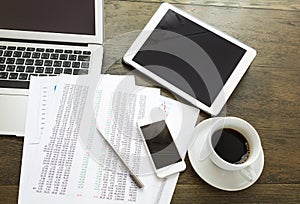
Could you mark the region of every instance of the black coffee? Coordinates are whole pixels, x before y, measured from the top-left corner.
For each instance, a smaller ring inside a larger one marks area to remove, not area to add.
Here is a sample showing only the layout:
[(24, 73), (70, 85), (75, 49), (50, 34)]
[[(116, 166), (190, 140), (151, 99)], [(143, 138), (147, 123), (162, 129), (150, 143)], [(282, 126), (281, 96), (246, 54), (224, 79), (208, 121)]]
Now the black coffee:
[(212, 144), (216, 153), (223, 159), (228, 162), (231, 163), (236, 164), (240, 164), (245, 162), (249, 156), (250, 152), (249, 144), (246, 138), (239, 132), (233, 129), (228, 128), (224, 128), (217, 131), (212, 135)]

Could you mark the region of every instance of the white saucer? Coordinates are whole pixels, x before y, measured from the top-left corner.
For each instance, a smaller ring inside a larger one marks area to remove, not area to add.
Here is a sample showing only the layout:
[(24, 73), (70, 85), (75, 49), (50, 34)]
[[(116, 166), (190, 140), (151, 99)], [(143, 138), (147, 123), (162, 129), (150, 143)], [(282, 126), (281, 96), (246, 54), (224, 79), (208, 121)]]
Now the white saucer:
[(199, 160), (202, 145), (203, 145), (209, 130), (210, 125), (216, 120), (216, 118), (213, 118), (202, 121), (195, 129), (195, 140), (191, 147), (189, 148), (188, 153), (189, 158), (193, 168), (196, 172), (204, 181), (213, 186), (219, 189), (229, 191), (235, 191), (242, 190), (250, 186), (255, 183), (261, 174), (264, 166), (264, 159), (263, 148), (258, 158), (255, 163), (251, 165), (252, 168), (255, 172), (257, 176), (251, 181), (245, 178), (245, 176), (239, 171), (230, 171), (224, 170), (218, 167), (211, 161), (209, 157), (203, 160)]

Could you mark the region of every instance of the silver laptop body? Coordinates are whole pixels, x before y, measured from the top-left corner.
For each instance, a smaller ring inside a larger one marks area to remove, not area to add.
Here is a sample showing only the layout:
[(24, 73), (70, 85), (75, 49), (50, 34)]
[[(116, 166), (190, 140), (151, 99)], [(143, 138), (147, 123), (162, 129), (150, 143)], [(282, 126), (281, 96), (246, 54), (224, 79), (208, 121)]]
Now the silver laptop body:
[(88, 71), (88, 74), (100, 74), (102, 65), (103, 53), (104, 30), (103, 23), (103, 0), (53, 0), (49, 1), (33, 0), (17, 1), (19, 0), (13, 0), (9, 1), (1, 1), (0, 6), (1, 10), (0, 15), (0, 135), (11, 135), (24, 136), (29, 82), (31, 75), (40, 76), (46, 76), (57, 75), (61, 73), (70, 74), (78, 74), (82, 73), (86, 74), (84, 70)]

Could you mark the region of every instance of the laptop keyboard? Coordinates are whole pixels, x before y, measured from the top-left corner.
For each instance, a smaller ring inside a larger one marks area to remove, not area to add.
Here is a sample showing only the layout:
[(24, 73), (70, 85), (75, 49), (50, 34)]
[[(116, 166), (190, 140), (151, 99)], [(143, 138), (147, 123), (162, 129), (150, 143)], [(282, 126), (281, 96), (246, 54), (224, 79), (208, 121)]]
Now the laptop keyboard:
[(0, 45), (0, 87), (13, 88), (29, 88), (29, 82), (31, 76), (56, 76), (60, 74), (66, 74), (75, 75), (88, 74), (90, 65), (91, 51), (73, 50), (69, 50), (46, 48), (23, 47), (11, 46), (4, 46)]

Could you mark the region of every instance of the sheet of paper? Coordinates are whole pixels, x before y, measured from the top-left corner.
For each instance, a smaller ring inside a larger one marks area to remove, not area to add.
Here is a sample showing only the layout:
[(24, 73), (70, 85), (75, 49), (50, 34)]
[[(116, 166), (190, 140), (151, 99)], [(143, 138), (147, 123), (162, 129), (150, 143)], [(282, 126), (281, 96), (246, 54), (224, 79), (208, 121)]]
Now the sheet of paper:
[(160, 95), (160, 108), (165, 111), (167, 116), (166, 121), (169, 127), (170, 131), (174, 138), (182, 158), (184, 158), (187, 151), (189, 147), (192, 143), (194, 138), (193, 137), (193, 131), (200, 112), (200, 110), (172, 99)]
[(31, 112), (27, 114), (27, 120), (25, 121), (38, 121), (35, 123), (30, 125), (33, 127), (29, 130), (37, 131), (36, 135), (32, 132), (28, 132), (29, 135), (33, 135), (30, 138), (30, 143), (38, 143), (43, 133), (43, 131), (46, 126), (46, 121), (49, 104), (51, 104), (53, 97), (54, 99), (58, 77), (45, 78), (41, 79), (37, 77), (33, 77), (31, 81), (34, 81), (31, 86), (30, 93), (31, 97), (28, 99), (29, 101), (28, 103), (32, 110), (34, 109), (38, 111), (31, 111)]
[[(52, 78), (35, 78), (31, 81), (31, 85), (29, 93), (29, 104), (27, 116), (26, 139), (25, 137), (24, 143), (22, 165), (22, 170), (20, 184), (19, 199), (19, 203), (29, 203), (26, 201), (27, 195), (31, 196), (32, 191), (28, 188), (32, 188), (30, 175), (39, 173), (36, 169), (36, 161), (41, 162), (43, 158), (39, 155), (37, 153), (39, 146), (40, 136), (43, 132), (42, 130), (46, 122), (48, 128), (49, 126), (48, 122), (42, 117), (51, 116), (53, 111), (51, 108), (51, 105), (55, 107), (57, 103), (55, 99), (57, 95), (56, 92), (48, 91), (51, 90), (58, 89), (58, 83), (56, 78), (50, 77)], [(108, 85), (113, 87), (116, 86), (122, 82), (128, 84), (129, 87), (134, 85), (134, 76), (121, 76), (105, 75), (104, 81), (106, 81)], [(41, 100), (42, 96), (47, 102)], [(44, 129), (44, 133), (48, 133)], [(45, 113), (45, 106), (46, 108), (47, 111)], [(72, 82), (76, 84), (76, 81)], [(45, 135), (46, 138), (49, 135)], [(44, 87), (49, 87), (47, 89)], [(45, 88), (47, 91), (45, 93)], [(49, 119), (50, 117), (46, 118)]]
[[(41, 118), (37, 117), (29, 123), (26, 129), (29, 134), (25, 137), (19, 200), (19, 203), (74, 203), (80, 203), (88, 201), (88, 203), (97, 203), (101, 202), (110, 203), (166, 203), (170, 202), (178, 177), (178, 173), (166, 179), (158, 179), (154, 174), (146, 175), (140, 175), (140, 179), (144, 182), (146, 187), (143, 189), (137, 189), (128, 176), (127, 172), (122, 170), (117, 158), (111, 152), (95, 129), (95, 101), (107, 103), (107, 93), (118, 98), (119, 95), (112, 91), (106, 91), (105, 95), (101, 89), (94, 89), (89, 86), (89, 81), (84, 79), (79, 81), (72, 78), (67, 77), (56, 84), (56, 89), (52, 104), (48, 106), (47, 128), (43, 129), (39, 144), (35, 143), (30, 143), (30, 137), (37, 138), (38, 133), (36, 125), (32, 125), (32, 123), (41, 125)], [(147, 114), (147, 105), (141, 107), (141, 102), (142, 90), (136, 91), (137, 87), (132, 86), (135, 83), (126, 83), (120, 86), (120, 82), (114, 87), (123, 87), (123, 94), (127, 91), (128, 96), (134, 89), (135, 96), (131, 95), (124, 103), (133, 105), (134, 101), (140, 109), (132, 115)], [(144, 93), (149, 96), (151, 102), (149, 106), (158, 106), (163, 103), (168, 104), (169, 115), (175, 114), (186, 110), (179, 110), (178, 102), (171, 101), (166, 98), (155, 99), (159, 92), (153, 89), (145, 89)], [(183, 105), (183, 109), (190, 111), (185, 120), (189, 122), (185, 128), (187, 130), (186, 135), (191, 131), (195, 124), (198, 114), (197, 109), (192, 109), (188, 106)], [(125, 142), (119, 146), (121, 150), (130, 147), (136, 147)], [(110, 167), (117, 167), (121, 170), (116, 171)], [(113, 79), (108, 81), (113, 88)], [(110, 157), (110, 160), (102, 160), (106, 156)], [(180, 133), (179, 130), (174, 129), (175, 134)], [(50, 91), (53, 84), (49, 83)], [(182, 121), (177, 118), (177, 124)], [(90, 98), (90, 100), (82, 100), (85, 98)], [(106, 90), (109, 88), (102, 86)], [(35, 106), (31, 106), (32, 111)], [(116, 113), (122, 113), (121, 110)]]

